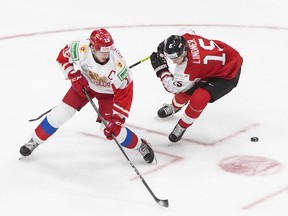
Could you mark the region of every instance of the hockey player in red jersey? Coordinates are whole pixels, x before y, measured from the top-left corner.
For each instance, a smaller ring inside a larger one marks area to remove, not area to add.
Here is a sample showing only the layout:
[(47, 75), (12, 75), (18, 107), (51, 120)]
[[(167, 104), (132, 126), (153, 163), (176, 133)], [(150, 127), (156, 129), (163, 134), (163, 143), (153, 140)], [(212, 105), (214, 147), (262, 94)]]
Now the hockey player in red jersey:
[[(50, 113), (45, 118), (36, 128), (33, 132), (30, 141), (20, 148), (20, 153), (24, 156), (30, 155), (35, 148), (46, 141), (52, 135), (68, 120), (72, 118), (76, 112), (81, 110), (89, 101), (83, 91), (84, 87), (91, 98), (96, 98), (99, 106), (99, 111), (104, 119), (107, 121), (107, 127), (102, 123), (100, 128), (103, 132), (107, 139), (112, 140), (112, 135), (114, 135), (122, 146), (131, 149), (137, 149), (141, 154), (147, 163), (152, 163), (154, 159), (154, 153), (149, 143), (145, 140), (140, 138), (128, 128), (124, 126), (125, 121), (128, 117), (132, 102), (133, 92), (133, 82), (130, 70), (123, 58), (121, 52), (115, 48), (113, 38), (107, 30), (102, 28), (93, 31), (89, 38), (73, 41), (65, 46), (60, 52), (58, 56), (57, 61), (62, 69), (65, 78), (71, 81), (71, 86), (60, 104), (52, 109)], [(96, 121), (101, 123), (99, 116)]]
[[(174, 95), (171, 104), (166, 104), (158, 110), (158, 115), (161, 119), (172, 115), (177, 112), (183, 107), (187, 105), (183, 114), (169, 136), (170, 142), (178, 142), (182, 137), (187, 128), (192, 125), (204, 110), (208, 103), (212, 103), (224, 96), (237, 86), (241, 71), (241, 67), (243, 60), (239, 53), (233, 48), (225, 43), (218, 40), (211, 40), (195, 34), (192, 30), (191, 32), (178, 35), (172, 35), (158, 45), (157, 52), (153, 52), (150, 58), (152, 66), (163, 85), (166, 90)], [(168, 58), (176, 65), (173, 74), (169, 71), (169, 67), (166, 60)]]

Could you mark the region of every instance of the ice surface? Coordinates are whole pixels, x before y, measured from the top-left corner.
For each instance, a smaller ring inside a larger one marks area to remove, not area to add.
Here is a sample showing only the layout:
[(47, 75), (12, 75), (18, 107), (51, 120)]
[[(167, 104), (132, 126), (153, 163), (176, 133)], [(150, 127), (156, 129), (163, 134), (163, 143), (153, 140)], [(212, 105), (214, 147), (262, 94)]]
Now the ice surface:
[[(0, 186), (0, 214), (6, 216), (19, 215), (36, 216), (67, 215), (71, 216), (114, 215), (165, 215), (170, 216), (245, 215), (269, 215), (286, 216), (288, 212), (287, 202), (288, 198), (287, 116), (287, 47), (288, 29), (287, 0), (216, 1), (204, 1), (184, 0), (179, 2), (171, 1), (94, 1), (38, 1), (32, 0), (20, 1), (10, 0), (1, 6), (0, 20), (1, 96), (0, 117), (1, 141), (0, 165), (1, 169)], [(208, 38), (221, 40), (236, 48), (245, 59), (239, 84), (230, 94), (208, 107), (193, 126), (187, 130), (181, 143), (171, 145), (167, 138), (183, 111), (166, 120), (156, 118), (157, 109), (164, 103), (169, 103), (172, 97), (164, 89), (147, 61), (133, 68), (135, 87), (134, 99), (130, 117), (127, 122), (128, 127), (151, 142), (156, 152), (158, 165), (146, 165), (140, 156), (131, 151), (126, 151), (133, 162), (155, 194), (160, 199), (169, 199), (170, 208), (163, 208), (156, 203), (115, 144), (104, 139), (95, 123), (96, 113), (89, 104), (43, 145), (36, 149), (32, 156), (19, 161), (19, 149), (30, 137), (32, 131), (41, 121), (29, 123), (29, 119), (34, 118), (59, 103), (70, 84), (64, 80), (55, 60), (60, 49), (76, 37), (89, 35), (92, 28), (106, 26), (113, 36), (117, 47), (122, 51), (129, 66), (148, 56), (163, 39), (176, 32), (182, 27), (191, 27), (199, 34)], [(221, 164), (235, 172), (242, 170), (242, 174), (228, 172), (221, 168)], [(260, 137), (258, 142), (249, 142), (252, 136)]]

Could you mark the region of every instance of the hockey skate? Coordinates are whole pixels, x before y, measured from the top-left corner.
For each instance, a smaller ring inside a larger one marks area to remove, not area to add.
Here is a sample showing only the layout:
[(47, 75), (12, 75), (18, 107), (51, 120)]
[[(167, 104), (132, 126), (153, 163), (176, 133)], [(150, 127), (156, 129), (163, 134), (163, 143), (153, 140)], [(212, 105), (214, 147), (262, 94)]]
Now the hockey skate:
[(20, 154), (23, 156), (29, 156), (39, 144), (36, 142), (31, 138), (29, 142), (24, 145), (20, 148)]
[(158, 110), (158, 116), (161, 118), (166, 118), (170, 116), (175, 114), (176, 113), (180, 110), (181, 110), (181, 108), (176, 110), (172, 105), (173, 104), (164, 104), (163, 107)]
[(169, 136), (169, 140), (172, 142), (178, 142), (180, 139), (181, 141), (181, 139), (187, 128), (185, 128), (181, 127), (178, 123), (174, 128), (172, 132), (171, 132)]
[(148, 163), (152, 163), (154, 160), (154, 156), (155, 158), (154, 152), (151, 147), (149, 143), (146, 140), (142, 139), (141, 138), (141, 142), (142, 142), (138, 150), (143, 157), (146, 162)]

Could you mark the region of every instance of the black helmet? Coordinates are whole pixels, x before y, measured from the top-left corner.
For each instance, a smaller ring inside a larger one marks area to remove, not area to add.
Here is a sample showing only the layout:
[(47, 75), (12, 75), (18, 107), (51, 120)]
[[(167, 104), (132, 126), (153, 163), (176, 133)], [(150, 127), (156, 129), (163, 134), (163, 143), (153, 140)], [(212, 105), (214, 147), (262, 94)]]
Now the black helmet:
[(172, 59), (177, 58), (183, 54), (183, 52), (187, 50), (186, 39), (185, 41), (184, 37), (177, 35), (172, 35), (164, 41), (164, 51), (168, 57)]

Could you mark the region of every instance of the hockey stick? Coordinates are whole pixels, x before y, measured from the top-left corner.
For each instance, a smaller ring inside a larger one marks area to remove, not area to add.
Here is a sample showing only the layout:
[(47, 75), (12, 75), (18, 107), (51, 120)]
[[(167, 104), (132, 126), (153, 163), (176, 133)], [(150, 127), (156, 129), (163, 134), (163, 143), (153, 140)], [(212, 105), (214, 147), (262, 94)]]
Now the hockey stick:
[[(168, 199), (164, 200), (158, 199), (153, 192), (144, 179), (133, 163), (129, 158), (125, 152), (123, 148), (115, 136), (112, 133), (112, 137), (115, 142), (127, 160), (136, 173), (140, 178), (142, 182), (150, 193), (156, 202), (160, 205), (164, 207), (168, 207), (169, 205)], [(83, 91), (89, 101), (98, 115), (101, 120), (104, 124), (106, 127), (107, 125), (107, 124), (105, 120), (102, 116), (95, 104), (89, 95), (85, 88), (83, 88)]]
[(130, 69), (143, 62), (151, 58), (150, 57), (150, 56), (147, 57), (135, 63), (129, 67)]
[[(130, 66), (129, 67), (130, 69), (134, 67), (147, 60), (150, 59), (150, 56), (147, 57), (137, 62)], [(45, 112), (38, 117), (33, 119), (30, 119), (29, 122), (30, 122), (38, 120), (51, 111), (53, 108)]]
[(35, 121), (39, 119), (51, 111), (53, 108), (51, 108), (51, 109), (45, 112), (38, 117), (34, 119), (30, 119), (29, 122)]

